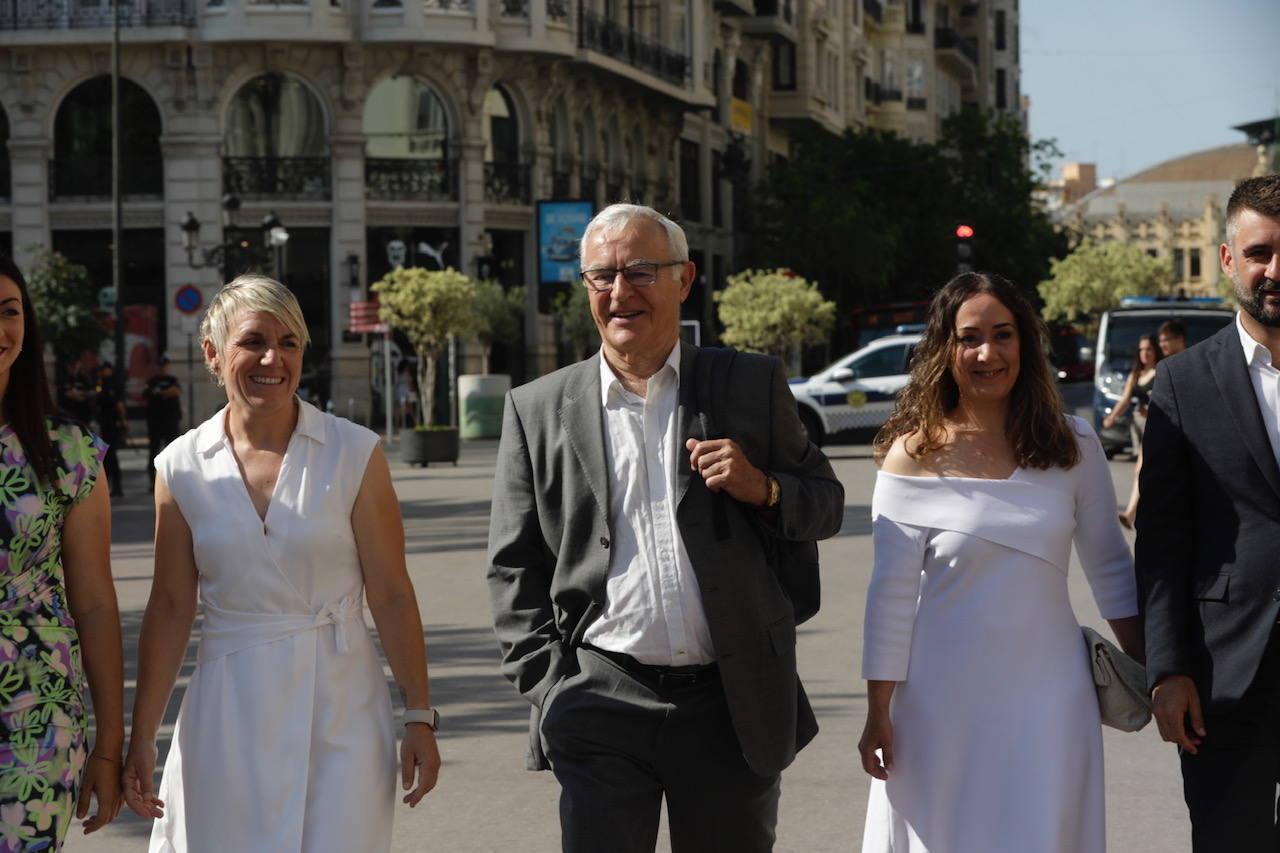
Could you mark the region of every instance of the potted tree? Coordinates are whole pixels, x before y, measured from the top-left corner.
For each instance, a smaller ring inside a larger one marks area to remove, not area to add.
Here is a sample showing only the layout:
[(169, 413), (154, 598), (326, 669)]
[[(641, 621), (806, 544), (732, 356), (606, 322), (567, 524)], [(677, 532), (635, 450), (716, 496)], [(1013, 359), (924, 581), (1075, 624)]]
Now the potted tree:
[(588, 352), (600, 346), (599, 334), (590, 311), (589, 297), (585, 286), (570, 287), (569, 292), (559, 294), (555, 299), (553, 305), (553, 313), (560, 331), (560, 336), (569, 349), (574, 361), (581, 361)]
[(720, 339), (728, 345), (778, 356), (795, 372), (794, 364), (802, 347), (826, 343), (834, 324), (836, 308), (834, 303), (823, 298), (817, 284), (809, 282), (789, 269), (749, 270), (728, 277), (726, 287), (714, 294), (719, 318), (725, 330)]
[(460, 427), (462, 439), (497, 437), (501, 431), (503, 401), (511, 386), (511, 376), (504, 374), (492, 374), (490, 370), (492, 347), (496, 341), (518, 342), (521, 332), (525, 291), (522, 286), (506, 290), (495, 280), (483, 280), (476, 283), (476, 296), (473, 308), (476, 322), (474, 330), (481, 348), (482, 374), (466, 374), (458, 376), (458, 395), (460, 406)]
[(459, 435), (456, 427), (436, 425), (434, 414), (436, 369), (439, 359), (451, 336), (469, 334), (474, 327), (475, 281), (452, 268), (430, 271), (418, 267), (408, 268), (395, 268), (370, 288), (380, 301), (379, 318), (404, 334), (417, 353), (417, 376), (419, 399), (419, 425), (401, 435), (401, 459), (408, 464), (426, 465), (431, 462), (448, 461), (456, 464), (459, 451)]

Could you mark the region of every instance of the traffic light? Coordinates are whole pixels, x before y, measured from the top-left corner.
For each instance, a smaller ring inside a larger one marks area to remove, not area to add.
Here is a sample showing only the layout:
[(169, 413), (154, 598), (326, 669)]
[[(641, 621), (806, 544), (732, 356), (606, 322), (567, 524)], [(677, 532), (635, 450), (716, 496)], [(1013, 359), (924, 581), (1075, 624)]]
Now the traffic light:
[(973, 251), (972, 240), (975, 235), (975, 230), (972, 225), (962, 222), (955, 227), (957, 262), (957, 275), (973, 271)]

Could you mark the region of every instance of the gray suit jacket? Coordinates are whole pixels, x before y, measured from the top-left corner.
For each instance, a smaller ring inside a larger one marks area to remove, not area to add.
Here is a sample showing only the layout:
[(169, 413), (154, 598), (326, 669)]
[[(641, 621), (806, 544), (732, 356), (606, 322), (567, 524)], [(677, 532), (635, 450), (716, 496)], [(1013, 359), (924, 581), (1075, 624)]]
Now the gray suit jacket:
[[(738, 443), (755, 466), (776, 476), (781, 487), (780, 511), (769, 515), (729, 499), (729, 539), (717, 542), (711, 524), (711, 493), (690, 469), (686, 438), (702, 439), (695, 382), (695, 347), (682, 343), (678, 420), (677, 523), (697, 577), (735, 731), (749, 765), (762, 776), (780, 772), (817, 732), (816, 721), (796, 674), (794, 613), (766, 557), (766, 537), (811, 541), (835, 535), (842, 523), (844, 491), (825, 456), (805, 439), (781, 361), (742, 353), (734, 360), (725, 412), (716, 421), (718, 429)], [(572, 652), (604, 604), (612, 534), (598, 355), (513, 390), (506, 399), (490, 524), (488, 581), (504, 673), (532, 704), (528, 769), (547, 769), (539, 737), (542, 699), (575, 665)]]

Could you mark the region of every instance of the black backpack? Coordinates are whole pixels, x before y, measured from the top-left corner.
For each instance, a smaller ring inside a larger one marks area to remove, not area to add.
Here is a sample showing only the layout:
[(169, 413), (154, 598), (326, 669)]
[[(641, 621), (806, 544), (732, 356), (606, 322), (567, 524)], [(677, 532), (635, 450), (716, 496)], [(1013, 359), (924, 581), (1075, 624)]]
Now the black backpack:
[[(797, 625), (809, 620), (820, 608), (820, 573), (817, 543), (813, 541), (795, 541), (780, 539), (762, 525), (758, 525), (767, 552), (766, 557), (782, 589), (792, 604)], [(737, 353), (734, 348), (699, 348), (695, 362), (695, 397), (704, 438), (732, 437), (721, 433), (717, 427), (727, 422), (725, 400), (729, 390), (730, 372)], [(716, 539), (723, 542), (729, 538), (728, 497), (722, 492), (712, 494), (712, 523)], [(754, 513), (749, 511), (748, 516), (754, 518)]]

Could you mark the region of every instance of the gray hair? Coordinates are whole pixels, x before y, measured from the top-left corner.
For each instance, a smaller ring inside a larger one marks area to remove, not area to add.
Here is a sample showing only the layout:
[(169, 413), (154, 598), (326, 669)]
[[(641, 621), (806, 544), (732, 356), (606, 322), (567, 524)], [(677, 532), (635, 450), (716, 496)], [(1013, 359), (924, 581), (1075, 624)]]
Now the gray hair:
[[(220, 289), (211, 301), (200, 325), (200, 338), (209, 342), (220, 355), (224, 350), (231, 327), (237, 316), (244, 312), (262, 312), (271, 314), (297, 336), (304, 349), (311, 341), (302, 310), (293, 293), (281, 283), (265, 275), (251, 273), (238, 276)], [(216, 383), (221, 385), (221, 379), (211, 363), (206, 364)]]
[(625, 203), (617, 203), (608, 206), (599, 212), (587, 225), (580, 244), (580, 262), (586, 253), (589, 239), (595, 231), (602, 231), (607, 234), (617, 232), (636, 220), (643, 219), (656, 223), (665, 231), (670, 250), (674, 256), (669, 260), (688, 261), (689, 256), (687, 238), (682, 228), (669, 218), (648, 206)]

